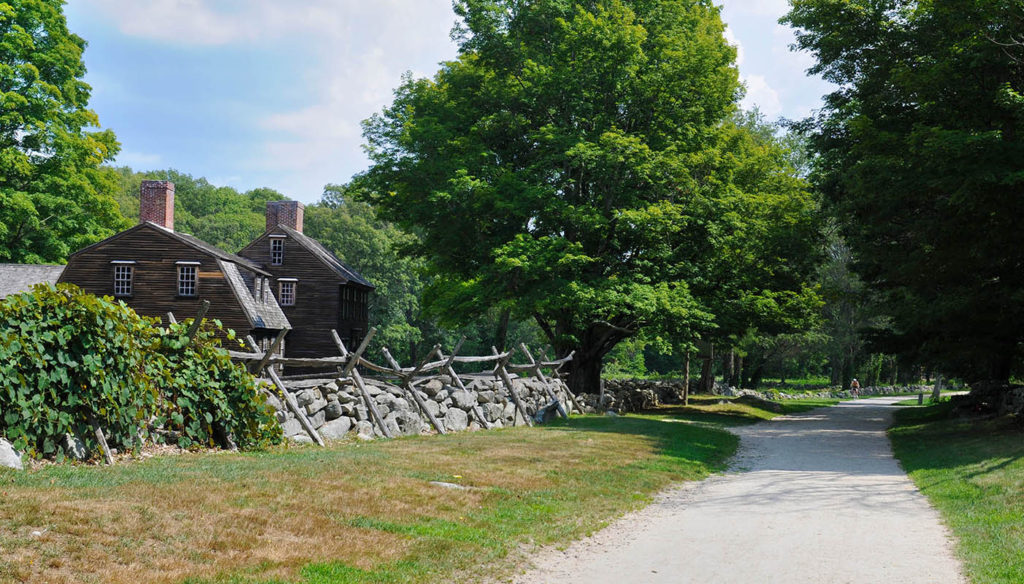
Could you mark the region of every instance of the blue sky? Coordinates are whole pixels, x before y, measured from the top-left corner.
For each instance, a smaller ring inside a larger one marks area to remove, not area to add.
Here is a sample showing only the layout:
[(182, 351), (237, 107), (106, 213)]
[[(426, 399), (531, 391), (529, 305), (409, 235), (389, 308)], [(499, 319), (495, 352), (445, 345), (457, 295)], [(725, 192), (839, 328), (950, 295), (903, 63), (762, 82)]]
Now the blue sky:
[[(304, 0), (295, 3), (276, 0), (71, 0), (65, 9), (70, 29), (90, 43), (84, 57), (93, 94), (90, 104), (104, 127), (114, 129), (123, 148), (116, 162), (140, 170), (171, 168), (242, 190), (266, 185), (307, 204), (318, 200), (325, 184), (344, 182), (368, 166), (363, 151), (360, 122), (388, 104), (403, 72), (431, 76), (441, 61), (453, 58), (457, 51), (448, 36), (455, 19), (450, 0)], [(776, 22), (787, 9), (786, 0), (724, 0), (723, 11), (730, 41), (740, 48), (739, 68), (749, 91), (744, 106), (757, 105), (770, 118), (801, 118), (818, 107), (829, 86), (804, 74), (812, 62), (810, 56), (789, 51), (793, 32)]]

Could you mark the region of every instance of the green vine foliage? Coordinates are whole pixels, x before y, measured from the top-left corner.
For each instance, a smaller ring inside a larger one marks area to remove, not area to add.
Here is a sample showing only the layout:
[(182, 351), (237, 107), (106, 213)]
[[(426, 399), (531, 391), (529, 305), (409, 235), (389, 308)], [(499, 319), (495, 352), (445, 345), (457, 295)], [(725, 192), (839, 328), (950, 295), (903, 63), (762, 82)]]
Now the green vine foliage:
[[(229, 444), (229, 436), (242, 448), (260, 448), (281, 442), (281, 433), (253, 375), (232, 362), (216, 336), (223, 331), (219, 322), (205, 322), (190, 343), (187, 334), (190, 320), (163, 330), (154, 320), (139, 316), (122, 302), (86, 294), (73, 285), (37, 285), (31, 293), (12, 295), (0, 303), (0, 435), (6, 436), (16, 448), (32, 457), (63, 458), (60, 442), (67, 433), (80, 438), (91, 452), (99, 452), (93, 426), (102, 428), (110, 447), (124, 451), (138, 448), (147, 438), (159, 442), (170, 433), (151, 433), (157, 427), (176, 433), (179, 446), (204, 447)], [(228, 330), (223, 336), (233, 339), (234, 333)]]
[[(160, 330), (156, 349), (162, 358), (151, 363), (150, 375), (160, 389), (162, 410), (158, 421), (163, 427), (180, 433), (179, 445), (185, 447), (228, 446), (227, 436), (231, 436), (239, 447), (250, 449), (261, 448), (281, 442), (281, 430), (255, 378), (243, 368), (233, 363), (215, 335), (222, 330), (220, 321), (206, 321), (190, 342), (187, 333), (192, 321), (188, 320)], [(228, 330), (226, 336), (233, 340), (235, 332)]]
[(151, 321), (140, 316), (125, 305), (87, 294), (72, 285), (39, 285), (30, 293), (10, 296), (0, 304), (0, 434), (6, 435), (16, 448), (33, 457), (60, 457), (59, 444), (66, 433), (77, 436), (94, 452), (97, 446), (92, 423), (102, 428), (111, 447), (122, 449), (138, 446), (148, 418), (157, 412), (158, 395), (148, 378), (145, 365), (155, 329)]

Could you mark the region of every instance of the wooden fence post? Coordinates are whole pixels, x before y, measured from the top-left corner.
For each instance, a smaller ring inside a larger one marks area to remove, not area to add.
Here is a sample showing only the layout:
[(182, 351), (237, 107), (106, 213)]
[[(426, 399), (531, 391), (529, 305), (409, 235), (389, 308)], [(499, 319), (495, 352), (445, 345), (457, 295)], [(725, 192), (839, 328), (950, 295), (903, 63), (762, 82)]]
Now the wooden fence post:
[[(345, 377), (351, 376), (367, 407), (371, 418), (371, 422), (376, 422), (382, 433), (385, 437), (390, 438), (394, 437), (390, 430), (385, 423), (368, 391), (360, 374), (353, 364), (358, 362), (361, 357), (357, 355), (350, 355), (336, 331), (332, 328), (331, 333), (333, 339), (342, 356), (351, 358), (344, 369), (339, 367), (339, 372)], [(365, 349), (365, 343), (360, 347)], [(348, 369), (348, 374), (343, 373)], [(375, 332), (375, 328), (370, 330)], [(351, 368), (347, 367), (351, 364)]]
[(322, 438), (313, 426), (298, 404), (294, 396), (289, 392), (284, 384), (271, 366), (266, 369), (271, 379), (282, 394), (288, 406), (292, 411), (309, 436), (321, 447), (326, 446)]
[(560, 401), (550, 387), (548, 380), (541, 370), (540, 364), (536, 362), (525, 343), (520, 343), (520, 347), (528, 361), (533, 367), (533, 373), (542, 383), (547, 394), (555, 403), (559, 414), (564, 418), (569, 418), (568, 414)]
[[(465, 339), (463, 336), (458, 343), (444, 366), (443, 371), (451, 377), (453, 384), (461, 390), (467, 391), (465, 386), (462, 381), (454, 370), (452, 364), (456, 355)], [(477, 403), (471, 409), (474, 415), (485, 429), (491, 429), (492, 427), (481, 410)], [(438, 355), (441, 359), (445, 359), (444, 354), (438, 350)]]
[[(509, 357), (498, 360), (495, 370), (505, 385), (510, 394), (517, 409), (520, 413), (528, 426), (534, 426), (530, 418), (516, 393), (514, 386), (510, 377), (505, 369), (506, 364), (511, 355), (509, 352)], [(495, 356), (500, 354), (496, 347), (492, 346), (492, 352)], [(513, 425), (515, 425), (515, 417), (513, 417)]]
[(402, 373), (403, 369), (390, 353), (386, 347), (382, 349), (382, 353), (396, 371), (397, 371), (402, 383), (403, 388), (409, 393), (420, 411), (427, 417), (429, 421), (440, 434), (446, 435), (447, 431), (439, 421), (428, 409), (412, 383), (413, 376), (421, 370), (439, 350), (439, 345), (435, 345), (433, 349), (422, 363), (407, 375)]
[(252, 371), (253, 375), (258, 377), (267, 366), (270, 359), (279, 348), (289, 330), (290, 329), (283, 329), (278, 335), (271, 346), (266, 352), (261, 360)]

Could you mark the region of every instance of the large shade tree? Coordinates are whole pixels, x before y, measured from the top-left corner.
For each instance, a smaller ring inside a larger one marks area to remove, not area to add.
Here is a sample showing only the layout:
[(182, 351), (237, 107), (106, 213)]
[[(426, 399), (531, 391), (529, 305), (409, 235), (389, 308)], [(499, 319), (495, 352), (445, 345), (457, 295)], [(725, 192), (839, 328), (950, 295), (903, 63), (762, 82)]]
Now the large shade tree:
[(0, 0), (0, 261), (27, 262), (60, 262), (77, 249), (110, 235), (126, 225), (112, 196), (117, 189), (117, 173), (100, 165), (117, 154), (119, 146), (112, 131), (98, 131), (98, 118), (87, 106), (91, 88), (82, 80), (86, 71), (81, 57), (86, 42), (68, 31), (61, 0)]
[(1007, 380), (1020, 361), (1024, 336), (1024, 205), (1024, 5), (1015, 0), (842, 0), (795, 0), (787, 20), (798, 29), (798, 45), (818, 58), (812, 71), (839, 85), (812, 124), (814, 132), (812, 143), (818, 154), (815, 177), (855, 254), (855, 266), (867, 285), (878, 294), (892, 327), (876, 338), (878, 348), (903, 354), (970, 379)]
[[(719, 266), (728, 241), (740, 242), (744, 212), (751, 210), (733, 179), (758, 170), (735, 162), (731, 148), (742, 143), (729, 121), (740, 93), (733, 49), (725, 40), (718, 10), (710, 1), (694, 0), (460, 0), (454, 5), (463, 22), (454, 32), (461, 48), (457, 60), (445, 63), (433, 79), (404, 79), (391, 106), (364, 125), (372, 166), (361, 178), (370, 184), (364, 192), (385, 217), (419, 234), (418, 250), (437, 275), (427, 293), (427, 302), (463, 319), (497, 309), (516, 319), (534, 319), (560, 356), (575, 350), (571, 380), (577, 390), (594, 390), (599, 379), (602, 357), (619, 342), (642, 331), (667, 339), (685, 339), (714, 328), (714, 317), (690, 285), (712, 290), (711, 263)], [(743, 265), (751, 256), (737, 250), (734, 266)]]

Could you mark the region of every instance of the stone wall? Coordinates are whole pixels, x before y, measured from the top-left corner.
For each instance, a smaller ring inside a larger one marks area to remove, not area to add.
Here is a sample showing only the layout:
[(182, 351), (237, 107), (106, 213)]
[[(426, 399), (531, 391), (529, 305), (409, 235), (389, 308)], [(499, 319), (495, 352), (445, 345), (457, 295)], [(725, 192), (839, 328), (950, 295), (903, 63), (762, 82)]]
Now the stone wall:
[[(448, 432), (483, 429), (480, 416), (493, 428), (525, 424), (502, 382), (488, 375), (461, 376), (466, 390), (453, 386), (450, 377), (442, 376), (416, 386), (416, 390), (429, 411)], [(314, 427), (324, 439), (340, 439), (351, 433), (365, 440), (384, 435), (374, 424), (359, 391), (350, 379), (339, 380), (315, 380), (286, 382), (289, 388)], [(369, 394), (393, 436), (412, 435), (434, 431), (427, 417), (423, 415), (409, 392), (398, 386), (371, 379), (364, 379)], [(528, 415), (536, 422), (545, 422), (558, 415), (553, 403), (540, 381), (532, 378), (514, 378), (513, 385)], [(269, 400), (277, 411), (276, 415), (287, 437), (297, 442), (307, 442), (311, 440), (294, 414), (276, 397)], [(548, 385), (567, 411), (575, 411), (562, 384), (556, 381)]]

